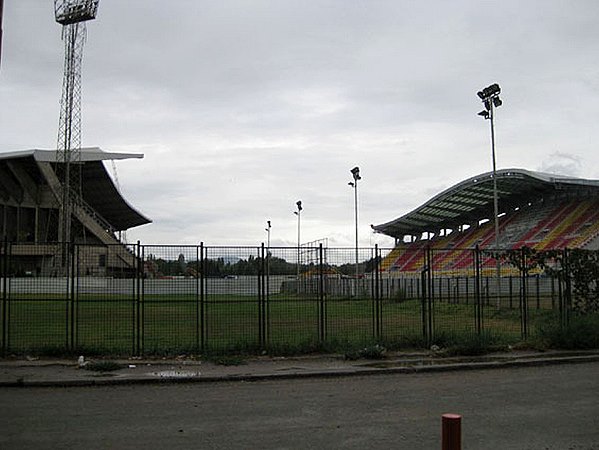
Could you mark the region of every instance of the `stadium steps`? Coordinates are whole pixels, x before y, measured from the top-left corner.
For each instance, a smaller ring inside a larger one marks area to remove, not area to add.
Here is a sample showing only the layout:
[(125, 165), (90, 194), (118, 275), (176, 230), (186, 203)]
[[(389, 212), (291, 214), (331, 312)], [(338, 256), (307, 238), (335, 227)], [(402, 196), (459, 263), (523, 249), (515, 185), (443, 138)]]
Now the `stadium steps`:
[(533, 205), (530, 207), (524, 207), (512, 212), (513, 216), (513, 220), (506, 227), (503, 233), (502, 243), (505, 248), (519, 248), (518, 245), (524, 235), (529, 232), (534, 228), (538, 227), (540, 222), (547, 219), (547, 213), (546, 208), (544, 208), (539, 205)]
[[(92, 233), (104, 244), (110, 246), (114, 252), (113, 256), (128, 266), (135, 267), (135, 256), (107, 229), (105, 225), (98, 220), (99, 215), (92, 213), (93, 209), (88, 205), (80, 204), (76, 204), (73, 212), (76, 218)], [(48, 162), (42, 162), (38, 161), (37, 164), (41, 172), (58, 202), (60, 203), (62, 195), (62, 186), (56, 174)]]
[[(495, 235), (494, 222), (490, 221), (484, 224), (484, 233), (480, 236), (479, 247), (480, 249), (493, 248)], [(459, 259), (455, 262), (454, 267), (456, 269), (463, 269), (473, 264), (471, 257), (471, 249), (466, 249), (462, 251), (462, 254)], [(515, 219), (515, 214), (509, 214), (511, 215), (501, 217), (500, 220), (499, 227), (500, 239), (506, 227)], [(488, 265), (489, 261), (495, 261), (490, 256), (486, 260), (481, 263), (483, 266)]]
[(415, 247), (408, 250), (397, 260), (395, 265), (393, 266), (395, 270), (404, 271), (415, 271), (414, 265), (416, 267), (419, 261), (421, 266), (424, 259), (424, 254), (423, 250), (426, 245), (428, 245), (429, 241), (422, 240), (417, 242)]
[(401, 255), (403, 250), (407, 248), (403, 245), (399, 245), (394, 247), (390, 253), (386, 256), (381, 263), (380, 272), (389, 271), (396, 261)]
[(579, 231), (579, 236), (573, 239), (568, 243), (568, 247), (573, 248), (583, 248), (599, 235), (599, 202), (594, 202), (590, 209), (592, 213), (581, 227)]
[(542, 239), (542, 234), (545, 229), (550, 229), (555, 223), (559, 223), (565, 215), (569, 214), (574, 207), (571, 203), (566, 202), (562, 202), (555, 208), (546, 211), (544, 219), (540, 220), (535, 226), (530, 227), (528, 231), (520, 238), (512, 248), (517, 249), (526, 246), (532, 246), (537, 242)]
[(585, 206), (584, 210), (563, 232), (558, 241), (552, 243), (550, 248), (563, 248), (570, 247), (572, 242), (580, 236), (585, 225), (591, 221), (596, 212), (597, 205), (593, 202), (589, 200), (582, 202)]
[(588, 202), (582, 202), (577, 205), (571, 202), (571, 207), (569, 213), (563, 216), (556, 226), (552, 228), (550, 232), (541, 240), (534, 245), (534, 248), (538, 250), (543, 250), (547, 248), (555, 249), (556, 248), (560, 248), (559, 246), (562, 242), (565, 236), (578, 219), (584, 214), (589, 205)]
[(433, 267), (437, 270), (452, 270), (455, 260), (462, 251), (470, 245), (473, 238), (475, 242), (477, 238), (471, 236), (479, 231), (479, 227), (470, 227), (469, 229), (462, 233), (456, 238), (450, 235), (451, 239), (443, 248), (449, 250), (442, 253), (438, 253), (433, 259)]
[(490, 221), (476, 228), (476, 232), (472, 238), (468, 240), (464, 248), (458, 251), (458, 254), (455, 256), (453, 266), (452, 268), (457, 270), (464, 269), (472, 265), (471, 255), (472, 255), (471, 249), (476, 246), (477, 242), (479, 245), (487, 239), (490, 234), (492, 236), (494, 229), (494, 223)]

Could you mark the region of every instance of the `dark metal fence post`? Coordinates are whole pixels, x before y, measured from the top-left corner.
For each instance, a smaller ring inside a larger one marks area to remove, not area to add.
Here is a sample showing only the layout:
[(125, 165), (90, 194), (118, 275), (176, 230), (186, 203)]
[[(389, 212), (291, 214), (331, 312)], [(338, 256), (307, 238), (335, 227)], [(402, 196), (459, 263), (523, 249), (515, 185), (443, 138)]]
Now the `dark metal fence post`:
[(479, 335), (482, 333), (482, 319), (483, 313), (482, 311), (483, 305), (481, 293), (481, 286), (480, 259), (480, 250), (478, 244), (477, 244), (474, 250), (474, 263), (475, 267), (474, 276), (475, 274), (474, 281), (475, 309), (476, 323), (476, 330)]
[(382, 306), (381, 301), (380, 282), (379, 259), (379, 251), (378, 244), (375, 244), (374, 255), (374, 281), (375, 293), (374, 300), (376, 304), (377, 308), (376, 309), (377, 313), (376, 317), (377, 325), (377, 332), (376, 337), (379, 341), (382, 337)]
[(67, 244), (67, 264), (64, 266), (67, 268), (66, 279), (67, 286), (66, 299), (67, 303), (65, 319), (66, 319), (65, 328), (66, 333), (65, 340), (66, 348), (70, 350), (74, 350), (72, 339), (74, 324), (74, 305), (75, 283), (76, 274), (74, 268), (75, 256), (75, 245), (72, 241)]
[(268, 345), (270, 342), (270, 328), (271, 330), (270, 321), (270, 285), (271, 287), (270, 274), (271, 256), (270, 243), (266, 249), (266, 256), (265, 263), (266, 267), (265, 280), (265, 306), (264, 310), (265, 336), (265, 340)]
[(521, 299), (521, 330), (522, 338), (526, 339), (528, 335), (528, 326), (527, 322), (528, 310), (528, 290), (527, 286), (528, 282), (527, 258), (526, 257), (525, 249), (524, 246), (521, 250), (521, 280), (522, 278), (521, 287), (522, 294)]
[(265, 295), (266, 291), (265, 284), (265, 247), (263, 242), (258, 250), (260, 262), (258, 272), (258, 305), (259, 327), (259, 340), (261, 349), (265, 349), (266, 345), (265, 326)]
[[(564, 323), (564, 301), (563, 297), (564, 283), (563, 278), (564, 280), (564, 275), (563, 271), (558, 274), (558, 280), (557, 278), (558, 285), (557, 290), (558, 288), (558, 309), (560, 324), (563, 325)], [(561, 269), (564, 270), (564, 268)]]
[(509, 280), (509, 305), (510, 311), (513, 307), (513, 277), (510, 273)]
[(319, 318), (319, 339), (322, 344), (326, 339), (326, 314), (325, 295), (324, 284), (325, 280), (324, 273), (324, 261), (323, 246), (321, 242), (319, 245), (319, 288), (319, 312), (318, 316)]
[[(138, 352), (140, 355), (144, 353), (145, 345), (145, 276), (138, 276), (138, 295), (137, 299), (138, 307)], [(145, 246), (141, 246), (138, 240), (138, 246), (140, 246), (141, 253), (141, 260), (142, 268), (146, 261), (145, 252)]]
[(3, 357), (7, 353), (8, 337), (8, 253), (9, 247), (6, 235), (2, 245), (2, 252), (0, 255), (0, 274), (2, 285), (2, 338), (1, 336), (2, 344), (2, 353)]
[(572, 295), (571, 270), (569, 263), (569, 249), (565, 248), (563, 252), (564, 267), (565, 283), (564, 301), (563, 316), (563, 324), (566, 325), (569, 323), (572, 304)]
[(427, 331), (427, 296), (427, 289), (426, 282), (428, 269), (425, 264), (421, 272), (421, 310), (422, 332), (422, 336), (425, 341), (429, 343), (429, 337)]
[(78, 327), (77, 319), (78, 305), (77, 303), (79, 291), (79, 278), (80, 260), (79, 262), (80, 254), (80, 246), (74, 243), (70, 246), (71, 250), (71, 281), (70, 310), (70, 349), (74, 351), (77, 347), (76, 336), (76, 331)]
[(140, 347), (140, 287), (141, 279), (144, 275), (144, 262), (142, 257), (140, 241), (138, 240), (135, 245), (135, 255), (136, 265), (134, 273), (133, 287), (134, 301), (134, 331), (133, 329), (134, 337), (133, 344), (134, 350), (134, 354), (139, 356), (141, 354)]
[(195, 263), (195, 323), (195, 344), (196, 352), (200, 352), (201, 339), (200, 336), (201, 331), (200, 312), (200, 263), (199, 248), (197, 245), (195, 248), (196, 252)]
[(428, 314), (427, 319), (427, 323), (428, 347), (432, 344), (434, 338), (433, 327), (434, 320), (433, 316), (434, 298), (433, 300), (434, 292), (433, 276), (432, 271), (433, 271), (432, 264), (431, 250), (430, 246), (427, 246), (425, 255), (425, 259), (427, 268), (427, 310)]
[(201, 347), (202, 351), (205, 351), (206, 345), (206, 339), (207, 333), (205, 323), (206, 325), (205, 308), (205, 251), (203, 241), (200, 244), (200, 266), (199, 270), (200, 284), (200, 320), (201, 342)]
[(541, 290), (540, 279), (540, 275), (537, 273), (535, 276), (536, 280), (535, 281), (536, 285), (537, 305), (537, 309), (541, 309)]
[(552, 276), (551, 279), (551, 308), (554, 312), (555, 308), (555, 277)]

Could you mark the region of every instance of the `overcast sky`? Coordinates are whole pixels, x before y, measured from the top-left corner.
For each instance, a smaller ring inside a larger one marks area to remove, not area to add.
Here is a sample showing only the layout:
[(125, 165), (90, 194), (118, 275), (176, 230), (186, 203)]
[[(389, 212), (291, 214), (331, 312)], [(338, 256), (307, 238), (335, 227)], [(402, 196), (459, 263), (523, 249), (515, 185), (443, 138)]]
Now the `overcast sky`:
[[(381, 224), (411, 211), (437, 193), (469, 177), (492, 170), (489, 123), (476, 114), (483, 108), (475, 92), (490, 84), (500, 83), (504, 105), (496, 113), (497, 168), (520, 168), (599, 179), (599, 51), (599, 2), (595, 0), (407, 1), (347, 0), (315, 1), (101, 0), (96, 21), (89, 22), (83, 61), (83, 146), (98, 146), (106, 151), (143, 153), (146, 158), (117, 162), (118, 179), (126, 199), (154, 222), (129, 231), (128, 240), (152, 244), (258, 245), (266, 240), (266, 220), (272, 220), (272, 246), (297, 244), (296, 200), (302, 200), (301, 242), (327, 238), (330, 247), (354, 245), (354, 204), (350, 168), (359, 165), (363, 179), (359, 183), (359, 233), (361, 246), (390, 245), (393, 240), (371, 232), (370, 224)], [(2, 60), (0, 70), (0, 151), (56, 147), (64, 51), (51, 0), (6, 0), (4, 6)]]

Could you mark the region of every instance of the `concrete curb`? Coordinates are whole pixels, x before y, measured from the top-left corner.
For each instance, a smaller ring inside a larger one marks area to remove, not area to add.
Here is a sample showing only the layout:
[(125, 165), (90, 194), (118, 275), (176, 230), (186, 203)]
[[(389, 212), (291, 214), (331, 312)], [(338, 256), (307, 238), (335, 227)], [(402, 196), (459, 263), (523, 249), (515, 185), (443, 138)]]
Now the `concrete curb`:
[[(283, 380), (317, 378), (327, 378), (399, 374), (429, 373), (470, 370), (484, 370), (553, 365), (599, 362), (599, 354), (561, 356), (557, 355), (544, 357), (534, 356), (518, 359), (498, 361), (485, 361), (453, 362), (445, 364), (409, 364), (398, 362), (398, 367), (370, 367), (365, 365), (339, 369), (305, 370), (290, 371), (285, 373), (239, 374), (205, 375), (166, 377), (128, 375), (117, 378), (97, 378), (49, 380), (33, 380), (17, 379), (13, 381), (0, 381), (0, 388), (31, 387), (81, 387), (130, 385), (134, 384), (145, 385), (152, 384), (191, 383), (242, 382), (255, 382), (269, 380)], [(386, 361), (380, 364), (393, 365), (394, 361)]]

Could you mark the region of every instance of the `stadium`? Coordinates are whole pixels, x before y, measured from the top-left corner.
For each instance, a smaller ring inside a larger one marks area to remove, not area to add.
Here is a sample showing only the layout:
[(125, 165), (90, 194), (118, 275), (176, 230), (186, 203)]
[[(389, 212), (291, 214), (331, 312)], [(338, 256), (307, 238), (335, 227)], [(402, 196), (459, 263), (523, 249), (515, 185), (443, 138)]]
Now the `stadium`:
[[(11, 244), (10, 253), (14, 272), (23, 275), (48, 276), (61, 272), (60, 250), (57, 244), (59, 240), (62, 164), (55, 150), (33, 149), (0, 153), (0, 227), (3, 241)], [(80, 158), (76, 164), (82, 191), (73, 209), (71, 221), (71, 244), (84, 244), (94, 249), (94, 255), (87, 258), (85, 265), (79, 268), (85, 273), (101, 276), (110, 276), (120, 272), (132, 271), (136, 264), (134, 256), (121, 241), (122, 233), (128, 229), (152, 222), (132, 207), (122, 196), (105, 167), (103, 162), (144, 157), (140, 154), (105, 152), (98, 148), (85, 148), (80, 150)]]
[[(444, 191), (411, 212), (372, 228), (397, 240), (394, 248), (359, 248), (359, 274), (355, 276), (352, 261), (355, 249), (330, 248), (321, 242), (292, 247), (236, 247), (126, 244), (121, 238), (124, 230), (151, 222), (124, 199), (104, 165), (111, 160), (143, 157), (137, 154), (105, 152), (97, 148), (81, 150), (81, 194), (72, 212), (72, 237), (65, 260), (64, 245), (60, 241), (60, 167), (55, 150), (28, 150), (0, 154), (0, 193), (2, 241), (0, 248), (1, 333), (3, 352), (75, 351), (85, 348), (97, 353), (135, 355), (153, 353), (279, 349), (315, 349), (329, 342), (353, 348), (375, 342), (428, 344), (469, 336), (495, 336), (503, 342), (516, 342), (535, 333), (537, 321), (556, 315), (563, 321), (571, 311), (596, 311), (598, 302), (593, 293), (594, 272), (584, 272), (584, 280), (568, 268), (567, 257), (575, 258), (575, 250), (599, 249), (599, 181), (565, 177), (518, 169), (497, 170), (499, 240), (495, 241), (493, 174), (487, 173), (469, 178)], [(589, 266), (579, 257), (576, 268), (598, 267), (591, 258)], [(344, 266), (350, 270), (344, 274), (339, 271)]]
[[(503, 169), (496, 172), (498, 207), (498, 239), (495, 235), (493, 174), (489, 172), (469, 178), (443, 191), (409, 213), (386, 223), (372, 226), (373, 230), (395, 238), (396, 246), (383, 260), (381, 270), (389, 275), (421, 272), (424, 266), (424, 248), (439, 252), (431, 262), (431, 270), (443, 273), (459, 273), (473, 268), (472, 249), (502, 251), (516, 250), (525, 247), (536, 250), (579, 249), (595, 250), (599, 248), (599, 181), (568, 177), (519, 169)], [(489, 257), (481, 263), (486, 268), (495, 266), (493, 258)]]

